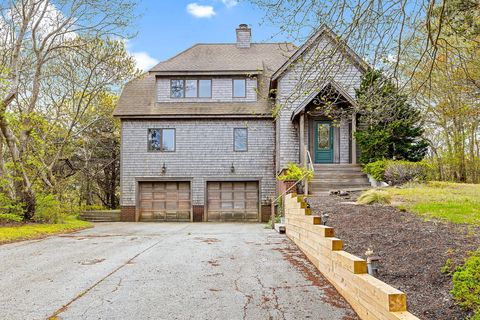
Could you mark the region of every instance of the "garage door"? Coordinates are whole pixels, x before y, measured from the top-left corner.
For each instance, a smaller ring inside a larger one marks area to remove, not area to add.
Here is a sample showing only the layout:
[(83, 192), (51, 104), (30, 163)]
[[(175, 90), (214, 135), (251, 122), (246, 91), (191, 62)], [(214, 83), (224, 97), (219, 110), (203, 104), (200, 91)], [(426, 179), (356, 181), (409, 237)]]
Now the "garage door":
[(208, 182), (207, 187), (207, 215), (208, 221), (258, 221), (259, 201), (258, 182), (248, 181), (250, 182)]
[(191, 213), (191, 190), (189, 182), (141, 182), (139, 185), (139, 190), (140, 221), (190, 221)]

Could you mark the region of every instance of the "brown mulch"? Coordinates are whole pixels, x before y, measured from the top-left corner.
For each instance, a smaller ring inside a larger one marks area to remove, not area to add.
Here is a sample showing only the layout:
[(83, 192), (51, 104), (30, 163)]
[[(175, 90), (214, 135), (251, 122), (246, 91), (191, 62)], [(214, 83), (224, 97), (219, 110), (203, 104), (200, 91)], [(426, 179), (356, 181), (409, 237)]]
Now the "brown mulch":
[(450, 276), (441, 272), (441, 269), (449, 258), (456, 265), (462, 264), (468, 252), (475, 250), (480, 247), (480, 228), (476, 228), (437, 221), (427, 221), (411, 213), (402, 211), (390, 206), (378, 206), (356, 205), (348, 202), (354, 201), (356, 196), (352, 195), (350, 199), (341, 198), (336, 196), (323, 196), (309, 199), (314, 214), (329, 213), (329, 218), (327, 224), (335, 228), (336, 236), (344, 241), (344, 250), (365, 259), (365, 250), (372, 249), (375, 255), (380, 257), (380, 271), (378, 278), (407, 294), (408, 310), (421, 319), (437, 320), (466, 319), (470, 314), (458, 307), (450, 293), (452, 285)]

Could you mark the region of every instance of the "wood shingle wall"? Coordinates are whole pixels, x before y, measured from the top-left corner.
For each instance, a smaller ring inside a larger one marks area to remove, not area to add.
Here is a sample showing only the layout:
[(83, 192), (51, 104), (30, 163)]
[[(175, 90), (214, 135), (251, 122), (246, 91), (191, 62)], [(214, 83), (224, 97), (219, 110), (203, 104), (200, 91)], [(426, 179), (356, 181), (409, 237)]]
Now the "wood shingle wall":
[[(276, 183), (274, 169), (274, 151), (275, 137), (274, 126), (271, 120), (257, 119), (237, 119), (159, 120), (142, 120), (122, 120), (121, 155), (121, 206), (136, 206), (137, 181), (144, 179), (160, 179), (164, 180), (182, 178), (191, 180), (192, 190), (192, 205), (204, 205), (206, 180), (226, 179), (239, 180), (246, 178), (260, 180), (261, 201), (265, 203), (275, 193)], [(176, 152), (153, 152), (147, 150), (147, 132), (149, 128), (175, 128), (176, 134)], [(248, 128), (248, 152), (233, 152), (233, 128)], [(162, 167), (165, 162), (166, 172), (162, 175)], [(235, 168), (235, 172), (231, 172), (232, 163)]]

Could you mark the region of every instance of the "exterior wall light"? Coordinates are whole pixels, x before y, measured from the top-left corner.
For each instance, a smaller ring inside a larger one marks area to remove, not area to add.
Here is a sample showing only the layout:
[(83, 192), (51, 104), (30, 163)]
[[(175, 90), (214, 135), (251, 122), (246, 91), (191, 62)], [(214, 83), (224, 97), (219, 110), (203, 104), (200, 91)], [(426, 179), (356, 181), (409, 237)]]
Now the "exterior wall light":
[(231, 174), (232, 173), (235, 173), (235, 167), (233, 161), (230, 169)]
[(327, 225), (327, 222), (329, 218), (329, 214), (327, 213), (325, 213), (321, 215), (321, 221), (322, 225)]
[(379, 272), (379, 265), (380, 257), (372, 255), (374, 254), (372, 250), (370, 249), (368, 249), (365, 253), (365, 254), (367, 257), (367, 266), (368, 274), (373, 276), (377, 276)]
[(165, 163), (163, 163), (163, 165), (161, 169), (161, 173), (164, 174), (166, 173), (167, 169)]

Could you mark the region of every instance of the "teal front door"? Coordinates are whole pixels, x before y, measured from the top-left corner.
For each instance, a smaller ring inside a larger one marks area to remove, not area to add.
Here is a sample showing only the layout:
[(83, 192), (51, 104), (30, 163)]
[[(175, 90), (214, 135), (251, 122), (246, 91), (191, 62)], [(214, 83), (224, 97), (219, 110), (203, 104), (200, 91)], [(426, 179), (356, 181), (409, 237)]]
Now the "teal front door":
[(315, 128), (314, 141), (314, 153), (315, 163), (333, 163), (333, 127), (331, 121), (315, 121), (314, 130)]

